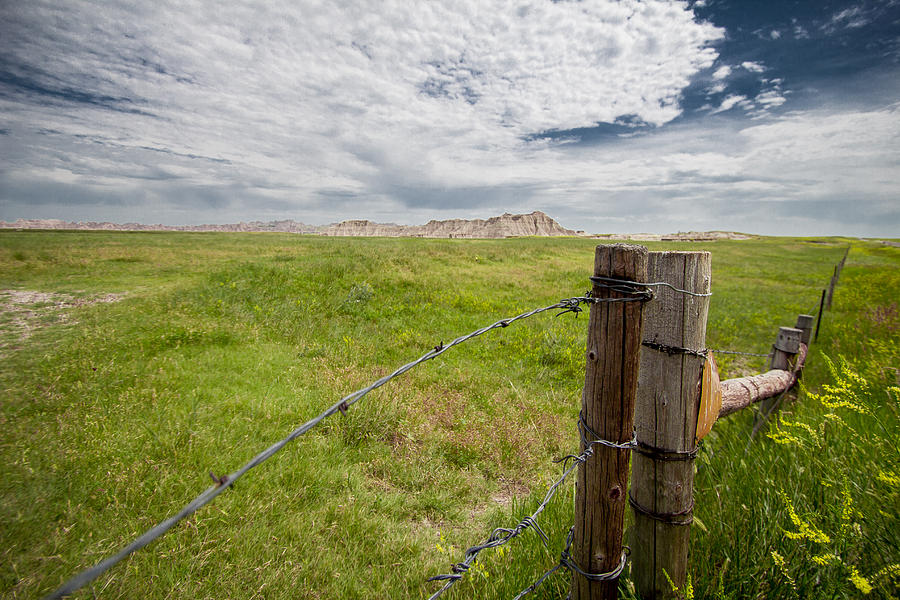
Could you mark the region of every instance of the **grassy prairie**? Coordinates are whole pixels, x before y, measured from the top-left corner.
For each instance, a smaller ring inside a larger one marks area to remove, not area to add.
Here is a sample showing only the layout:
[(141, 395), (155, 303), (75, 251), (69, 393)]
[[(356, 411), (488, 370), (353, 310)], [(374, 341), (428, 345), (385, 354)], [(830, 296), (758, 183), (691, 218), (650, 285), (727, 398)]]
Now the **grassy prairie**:
[[(464, 332), (588, 290), (595, 242), (581, 239), (447, 240), (326, 238), (276, 234), (4, 232), (0, 232), (0, 289), (55, 294), (30, 307), (6, 303), (0, 322), (0, 593), (9, 598), (37, 598), (182, 507), (210, 484), (209, 473), (226, 474), (341, 397)], [(129, 558), (75, 597), (134, 598), (307, 598), (426, 597), (437, 588), (425, 578), (445, 571), (495, 526), (512, 526), (535, 507), (560, 469), (550, 461), (575, 449), (587, 319), (549, 313), (488, 333), (404, 375), (293, 443), (154, 544)], [(844, 380), (843, 396), (859, 398), (854, 408), (832, 408), (803, 394), (772, 432), (791, 434), (746, 444), (751, 414), (738, 414), (717, 425), (698, 461), (692, 576), (695, 597), (772, 597), (827, 588), (830, 597), (854, 597), (864, 576), (878, 598), (897, 593), (900, 485), (897, 401), (897, 341), (900, 250), (861, 241), (771, 238), (701, 244), (648, 244), (649, 248), (707, 249), (713, 252), (713, 290), (707, 339), (709, 347), (767, 353), (779, 325), (792, 325), (798, 313), (810, 311), (848, 244), (854, 246), (803, 382), (814, 392)], [(510, 598), (556, 562), (571, 518), (571, 488), (564, 489), (539, 521), (553, 542), (548, 550), (531, 531), (485, 557), (448, 597)], [(763, 371), (765, 358), (721, 356), (725, 377)], [(535, 597), (564, 597), (567, 576), (552, 576)], [(791, 517), (829, 536), (829, 542), (785, 534), (802, 530)], [(116, 303), (92, 303), (107, 294), (122, 295)], [(834, 360), (836, 376), (827, 370), (826, 354)]]

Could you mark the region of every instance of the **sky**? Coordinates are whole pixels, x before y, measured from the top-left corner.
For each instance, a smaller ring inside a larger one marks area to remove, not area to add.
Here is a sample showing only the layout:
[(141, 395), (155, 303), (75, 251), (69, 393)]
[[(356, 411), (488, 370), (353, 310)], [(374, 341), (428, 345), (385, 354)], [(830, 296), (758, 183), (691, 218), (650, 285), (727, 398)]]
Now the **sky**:
[(729, 230), (772, 235), (900, 236), (900, 0), (845, 1), (459, 0), (452, 2), (286, 0), (282, 2), (71, 0), (0, 1), (0, 220), (48, 218), (175, 225), (285, 219), (320, 225), (350, 219), (420, 225), (432, 219), (477, 218), (542, 210), (567, 227), (594, 233), (618, 233)]

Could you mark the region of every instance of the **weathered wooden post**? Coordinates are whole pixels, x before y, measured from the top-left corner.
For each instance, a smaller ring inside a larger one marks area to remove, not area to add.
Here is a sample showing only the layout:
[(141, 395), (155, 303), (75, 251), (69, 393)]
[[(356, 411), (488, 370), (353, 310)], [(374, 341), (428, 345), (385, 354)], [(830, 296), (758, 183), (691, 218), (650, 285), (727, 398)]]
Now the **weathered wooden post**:
[[(659, 286), (644, 312), (644, 345), (642, 349), (639, 382), (635, 412), (635, 423), (638, 446), (634, 453), (630, 499), (635, 521), (631, 540), (633, 580), (638, 593), (644, 600), (673, 596), (667, 576), (681, 589), (685, 581), (693, 503), (693, 464), (702, 372), (705, 361), (704, 351), (709, 298)], [(648, 277), (651, 282), (665, 282), (681, 290), (701, 294), (709, 294), (711, 273), (709, 252), (651, 252), (649, 258)]]
[(795, 328), (801, 330), (801, 335), (800, 342), (809, 346), (812, 333), (814, 317), (812, 315), (800, 314), (798, 316)]
[[(803, 333), (801, 329), (786, 327), (781, 327), (778, 333), (770, 362), (770, 369), (784, 370), (788, 371), (792, 370), (792, 360), (799, 350), (799, 347)], [(759, 411), (756, 416), (756, 424), (754, 428), (754, 432), (763, 427), (769, 416), (776, 408), (780, 398), (774, 397), (760, 402)]]
[[(589, 443), (591, 434), (610, 442), (624, 443), (632, 440), (633, 430), (634, 400), (638, 377), (643, 301), (601, 302), (591, 306), (586, 354), (586, 372), (582, 403), (582, 415), (590, 433), (586, 433)], [(590, 574), (613, 572), (620, 564), (623, 546), (622, 542), (630, 451), (606, 447), (598, 444), (593, 446), (594, 456), (579, 466), (575, 497), (575, 525), (572, 554), (579, 567)], [(618, 244), (596, 247), (594, 276), (646, 283), (648, 252), (645, 247)], [(579, 574), (573, 573), (571, 597), (577, 600), (615, 599), (617, 595), (617, 579), (609, 581), (591, 581)], [(623, 293), (600, 284), (594, 284), (592, 296), (602, 299), (634, 298), (633, 294)]]
[[(795, 328), (801, 330), (800, 343), (806, 346), (806, 353), (808, 351), (812, 336), (813, 324), (814, 317), (812, 315), (800, 314), (798, 316)], [(796, 377), (798, 381), (802, 376), (802, 369), (798, 369)]]

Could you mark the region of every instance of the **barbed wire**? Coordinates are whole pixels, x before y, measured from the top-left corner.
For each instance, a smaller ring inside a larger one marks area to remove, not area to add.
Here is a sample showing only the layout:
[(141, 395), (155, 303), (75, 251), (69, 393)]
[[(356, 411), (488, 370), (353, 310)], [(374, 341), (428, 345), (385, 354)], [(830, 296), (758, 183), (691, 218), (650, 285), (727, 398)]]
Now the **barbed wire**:
[(821, 302), (817, 301), (815, 305), (811, 310), (806, 313), (807, 314), (813, 317), (817, 316), (819, 311)]
[(627, 546), (622, 551), (619, 563), (612, 571), (604, 573), (588, 573), (579, 567), (570, 554), (570, 550), (574, 537), (574, 525), (571, 526), (567, 535), (565, 548), (561, 553), (559, 562), (542, 575), (532, 584), (518, 593), (512, 600), (519, 600), (526, 595), (533, 592), (551, 575), (561, 568), (565, 568), (586, 578), (591, 581), (612, 581), (618, 578), (624, 570), (630, 550)]
[(772, 352), (766, 353), (768, 354), (737, 351), (708, 348), (706, 351), (711, 352), (715, 354), (721, 354), (738, 355), (760, 357), (772, 357)]
[(720, 354), (739, 355), (759, 357), (772, 357), (772, 351), (766, 354), (729, 350), (723, 350), (710, 348), (700, 349), (694, 349), (678, 346), (665, 344), (648, 340), (643, 340), (642, 346), (671, 355), (678, 354), (687, 354), (706, 358), (709, 353)]
[[(554, 461), (563, 464), (563, 475), (550, 486), (543, 500), (534, 512), (524, 518), (513, 528), (495, 528), (484, 543), (466, 549), (463, 561), (453, 564), (451, 568), (452, 573), (433, 576), (426, 581), (447, 581), (442, 587), (429, 597), (429, 600), (435, 600), (462, 578), (476, 560), (479, 553), (486, 549), (502, 546), (529, 528), (533, 528), (542, 540), (545, 546), (549, 546), (549, 539), (536, 520), (555, 495), (558, 489), (578, 466), (588, 460), (594, 453), (593, 447), (597, 445), (624, 450), (630, 450), (636, 447), (637, 441), (633, 434), (631, 441), (619, 443), (601, 439), (587, 424), (581, 411), (578, 422), (578, 432), (585, 449), (578, 455), (568, 455)], [(588, 574), (578, 567), (567, 553), (571, 542), (570, 538), (563, 555), (566, 560), (555, 567), (552, 571), (564, 566), (587, 577), (602, 577), (610, 574)], [(615, 578), (624, 566), (621, 563)], [(539, 582), (547, 577), (550, 573), (545, 573)], [(587, 434), (591, 434), (594, 439), (587, 439)], [(571, 464), (566, 464), (571, 460)]]
[(497, 528), (492, 531), (484, 543), (466, 549), (463, 561), (452, 565), (450, 574), (442, 574), (431, 577), (426, 581), (447, 581), (444, 585), (429, 597), (429, 600), (435, 600), (462, 578), (464, 573), (469, 570), (480, 552), (486, 549), (501, 546), (520, 534), (528, 528), (533, 527), (546, 546), (549, 539), (537, 523), (536, 519), (555, 495), (557, 490), (567, 479), (580, 463), (584, 462), (593, 452), (591, 448), (587, 448), (581, 455), (568, 457), (575, 459), (564, 471), (561, 477), (549, 487), (544, 499), (532, 514), (524, 518), (513, 529), (503, 528)]
[[(325, 419), (339, 412), (344, 415), (347, 409), (367, 394), (424, 362), (436, 358), (451, 348), (494, 329), (504, 328), (515, 322), (544, 312), (563, 309), (557, 316), (570, 312), (577, 314), (582, 311), (580, 305), (606, 302), (639, 301), (641, 298), (607, 299), (595, 298), (588, 295), (563, 299), (554, 304), (522, 313), (513, 317), (502, 319), (492, 324), (456, 338), (447, 344), (439, 343), (419, 358), (400, 367), (369, 385), (347, 395), (316, 416), (293, 430), (289, 435), (265, 449), (240, 468), (232, 473), (218, 477), (210, 473), (216, 484), (205, 490), (178, 512), (153, 527), (116, 553), (71, 578), (53, 592), (45, 596), (45, 600), (57, 599), (68, 595), (86, 585), (130, 555), (163, 535), (179, 522), (209, 503), (249, 471), (270, 458), (292, 441), (308, 432)], [(535, 516), (543, 510), (542, 506)]]
[(601, 276), (593, 276), (589, 279), (596, 285), (609, 288), (622, 293), (645, 294), (649, 293), (649, 290), (639, 290), (636, 286), (647, 287), (667, 287), (676, 292), (697, 297), (708, 297), (712, 296), (712, 292), (704, 293), (694, 292), (678, 288), (671, 284), (666, 282), (636, 282)]

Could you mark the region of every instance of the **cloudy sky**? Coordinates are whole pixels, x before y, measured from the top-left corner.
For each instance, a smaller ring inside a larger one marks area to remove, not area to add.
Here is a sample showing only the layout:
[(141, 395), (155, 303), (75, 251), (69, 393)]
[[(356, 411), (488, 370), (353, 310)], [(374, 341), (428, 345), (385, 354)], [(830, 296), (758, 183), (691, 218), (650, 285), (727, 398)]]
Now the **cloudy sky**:
[(237, 3), (224, 0), (0, 1), (0, 219), (45, 218), (175, 224), (221, 223), (291, 218), (314, 225), (355, 218), (407, 224), (543, 210), (568, 227), (596, 233), (724, 229), (773, 234), (900, 236), (900, 1), (758, 0), (637, 1), (459, 0), (452, 2), (295, 0)]

